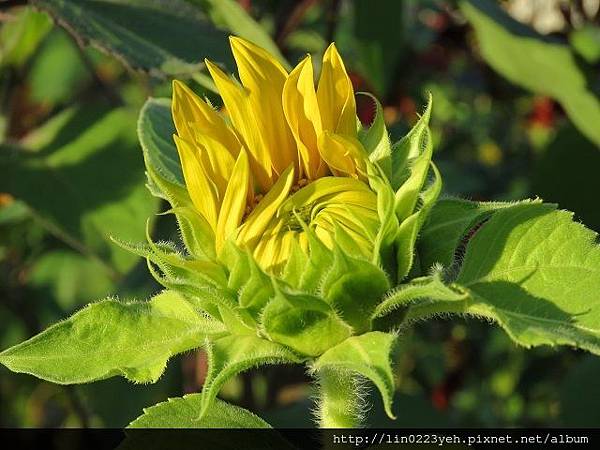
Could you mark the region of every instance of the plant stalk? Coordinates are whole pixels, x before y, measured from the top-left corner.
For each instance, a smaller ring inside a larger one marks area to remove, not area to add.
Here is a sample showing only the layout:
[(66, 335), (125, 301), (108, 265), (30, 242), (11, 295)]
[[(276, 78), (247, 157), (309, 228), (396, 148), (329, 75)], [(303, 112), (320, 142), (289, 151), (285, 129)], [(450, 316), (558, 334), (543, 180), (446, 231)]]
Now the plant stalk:
[(358, 378), (345, 371), (337, 371), (325, 369), (318, 372), (319, 390), (318, 406), (319, 428), (355, 428), (361, 426), (362, 410), (362, 400)]

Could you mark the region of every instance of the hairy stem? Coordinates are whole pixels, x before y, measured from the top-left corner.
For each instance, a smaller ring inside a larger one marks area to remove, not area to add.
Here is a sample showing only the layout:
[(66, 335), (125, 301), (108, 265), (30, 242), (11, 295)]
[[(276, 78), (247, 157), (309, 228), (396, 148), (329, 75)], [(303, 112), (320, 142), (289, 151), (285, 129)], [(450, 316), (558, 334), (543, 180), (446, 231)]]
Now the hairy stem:
[(337, 371), (325, 369), (318, 372), (319, 391), (318, 406), (319, 427), (324, 428), (354, 428), (360, 426), (362, 413), (362, 400), (359, 390), (360, 390), (358, 378), (345, 371)]

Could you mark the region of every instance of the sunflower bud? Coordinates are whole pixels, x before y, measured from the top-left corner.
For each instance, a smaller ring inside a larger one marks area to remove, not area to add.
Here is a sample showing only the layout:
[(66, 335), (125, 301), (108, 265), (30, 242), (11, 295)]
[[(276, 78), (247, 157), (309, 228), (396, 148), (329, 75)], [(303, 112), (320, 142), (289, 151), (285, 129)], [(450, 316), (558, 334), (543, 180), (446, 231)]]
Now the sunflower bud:
[(241, 82), (226, 75), (215, 63), (205, 62), (221, 96), (224, 107), (218, 111), (179, 81), (173, 83), (172, 115), (176, 131), (174, 136), (185, 184), (185, 191), (160, 178), (160, 174), (149, 166), (149, 176), (173, 206), (190, 256), (186, 256), (151, 242), (145, 254), (157, 279), (169, 288), (183, 292), (209, 314), (224, 323), (231, 334), (256, 334), (308, 356), (317, 356), (348, 337), (373, 330), (372, 313), (388, 291), (412, 270), (415, 239), (430, 206), (440, 192), (439, 178), (433, 166), (434, 182), (427, 185), (431, 164), (431, 142), (427, 128), (430, 106), (408, 136), (391, 146), (378, 101), (375, 119), (371, 127), (363, 129), (357, 120), (355, 94), (343, 62), (333, 43), (325, 52), (316, 88), (311, 57), (307, 56), (289, 73), (268, 52), (236, 36), (230, 40)]

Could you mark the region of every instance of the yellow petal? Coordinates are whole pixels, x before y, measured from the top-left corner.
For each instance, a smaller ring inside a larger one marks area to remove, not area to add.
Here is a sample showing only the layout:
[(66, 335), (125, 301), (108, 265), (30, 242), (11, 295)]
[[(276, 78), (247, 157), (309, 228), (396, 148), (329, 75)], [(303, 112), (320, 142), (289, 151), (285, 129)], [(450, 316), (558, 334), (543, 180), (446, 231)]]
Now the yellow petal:
[(342, 195), (340, 202), (348, 202), (351, 204), (363, 205), (371, 201), (370, 197), (374, 195), (367, 185), (361, 181), (352, 178), (342, 177), (330, 177), (321, 178), (311, 183), (292, 195), (283, 203), (279, 209), (279, 215), (291, 214), (293, 210), (299, 210), (306, 206), (318, 204), (319, 201), (324, 201), (325, 204), (330, 203), (330, 199)]
[(177, 80), (173, 80), (173, 89), (172, 113), (177, 132), (179, 136), (189, 142), (195, 142), (198, 136), (206, 135), (218, 141), (230, 152), (236, 157), (240, 147), (239, 141), (232, 130), (228, 126), (219, 113), (204, 101), (197, 96), (192, 90), (183, 83)]
[(335, 134), (325, 130), (319, 137), (318, 142), (320, 154), (335, 175), (348, 175), (356, 178), (360, 177), (364, 178), (366, 174), (366, 160), (367, 156), (365, 150), (357, 139), (347, 135)]
[(246, 204), (247, 190), (249, 186), (250, 173), (249, 160), (245, 151), (241, 150), (233, 168), (230, 179), (228, 183), (219, 214), (216, 233), (216, 248), (218, 252), (225, 240), (232, 236), (239, 226), (244, 215)]
[(251, 242), (262, 238), (264, 232), (280, 206), (284, 201), (288, 195), (294, 181), (295, 176), (293, 166), (290, 166), (280, 177), (272, 188), (261, 201), (248, 217), (239, 232), (237, 242), (243, 246)]
[(317, 96), (320, 109), (323, 127), (326, 130), (341, 134), (356, 136), (356, 106), (352, 84), (348, 76), (343, 62), (333, 42), (325, 52), (317, 91)]
[(278, 176), (292, 164), (298, 165), (298, 159), (295, 142), (285, 119), (282, 103), (282, 94), (287, 73), (281, 64), (266, 51), (250, 42), (238, 37), (231, 37), (230, 41), (233, 54), (237, 64), (240, 79), (243, 85), (249, 91), (250, 114), (256, 117), (260, 130), (262, 144), (271, 156), (271, 165)]
[(220, 69), (210, 61), (204, 60), (222, 98), (228, 114), (245, 147), (249, 153), (250, 166), (258, 184), (262, 191), (266, 192), (272, 185), (272, 169), (269, 149), (262, 144), (261, 129), (261, 123), (250, 104), (249, 92), (231, 79)]
[(190, 143), (174, 135), (174, 138), (179, 154), (184, 177), (188, 192), (193, 203), (196, 208), (204, 217), (214, 231), (217, 223), (217, 216), (218, 206), (215, 189), (209, 178), (206, 170), (197, 156), (197, 149)]
[(295, 140), (301, 161), (300, 168), (302, 172), (298, 178), (306, 177), (311, 180), (324, 176), (327, 172), (327, 168), (319, 154), (318, 149), (317, 138), (322, 131), (321, 119), (314, 84), (312, 61), (309, 55), (292, 70), (284, 86), (283, 93), (283, 105), (286, 118)]
[[(223, 199), (228, 185), (228, 181), (231, 177), (235, 162), (231, 153), (218, 141), (206, 135), (201, 138), (202, 143), (198, 143), (199, 154), (199, 158), (210, 179), (214, 184), (217, 190), (216, 192), (219, 203)], [(236, 153), (240, 153), (239, 148)]]

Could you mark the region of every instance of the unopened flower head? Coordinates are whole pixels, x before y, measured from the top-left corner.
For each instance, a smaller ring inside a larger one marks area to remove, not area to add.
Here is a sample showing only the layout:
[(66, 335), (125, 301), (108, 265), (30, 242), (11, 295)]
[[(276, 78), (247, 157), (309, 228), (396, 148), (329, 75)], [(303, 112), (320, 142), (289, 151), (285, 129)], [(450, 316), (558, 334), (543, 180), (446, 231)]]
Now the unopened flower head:
[(280, 270), (295, 246), (308, 251), (308, 228), (330, 249), (337, 232), (345, 233), (355, 245), (355, 251), (369, 258), (373, 248), (373, 240), (378, 228), (377, 196), (368, 183), (368, 155), (358, 139), (355, 95), (343, 62), (334, 44), (326, 50), (316, 88), (311, 57), (307, 56), (289, 74), (278, 61), (263, 49), (241, 38), (231, 37), (231, 46), (238, 69), (240, 82), (229, 76), (213, 63), (205, 61), (223, 102), (223, 110), (219, 112), (182, 83), (175, 80), (172, 108), (177, 133), (175, 139), (187, 188), (193, 204), (213, 231), (217, 254), (229, 239), (241, 248), (249, 250), (263, 269), (274, 272)]

